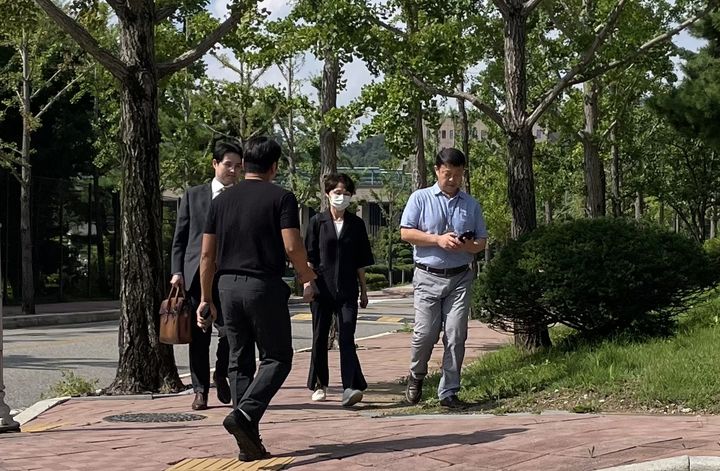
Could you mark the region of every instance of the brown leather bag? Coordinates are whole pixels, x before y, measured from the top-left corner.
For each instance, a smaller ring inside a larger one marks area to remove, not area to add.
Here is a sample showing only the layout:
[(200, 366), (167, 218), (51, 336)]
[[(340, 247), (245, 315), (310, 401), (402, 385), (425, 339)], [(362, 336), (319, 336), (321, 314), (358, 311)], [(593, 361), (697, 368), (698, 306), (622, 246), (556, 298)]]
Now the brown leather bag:
[(179, 288), (173, 287), (170, 291), (168, 298), (162, 301), (160, 308), (160, 320), (159, 339), (161, 343), (168, 344), (189, 344), (191, 341), (191, 324), (195, 316), (193, 315), (190, 304), (186, 303), (185, 292)]

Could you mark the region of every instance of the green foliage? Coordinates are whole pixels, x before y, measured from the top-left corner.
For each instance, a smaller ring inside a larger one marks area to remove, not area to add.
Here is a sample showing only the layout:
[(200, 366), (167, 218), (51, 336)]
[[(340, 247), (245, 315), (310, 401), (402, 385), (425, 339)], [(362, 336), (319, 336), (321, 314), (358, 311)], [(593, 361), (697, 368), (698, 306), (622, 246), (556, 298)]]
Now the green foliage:
[(720, 238), (715, 238), (706, 240), (703, 245), (706, 252), (712, 261), (720, 267)]
[(388, 281), (385, 274), (377, 273), (366, 273), (366, 279), (367, 287), (369, 291), (374, 291), (383, 289), (388, 287)]
[(99, 380), (95, 379), (88, 379), (78, 376), (71, 370), (62, 370), (61, 373), (62, 378), (55, 384), (50, 387), (48, 393), (43, 396), (47, 398), (67, 396), (82, 396), (94, 394)]
[(381, 162), (390, 158), (390, 155), (384, 143), (384, 135), (375, 135), (363, 140), (351, 143), (343, 147), (340, 154), (342, 159), (346, 159), (355, 167), (379, 167)]
[(657, 97), (654, 104), (670, 122), (672, 126), (683, 134), (691, 138), (699, 138), (707, 144), (716, 150), (720, 150), (720, 13), (716, 12), (702, 24), (698, 32), (709, 42), (697, 53), (685, 53), (688, 59), (683, 68), (686, 77), (680, 85), (668, 91), (668, 93)]
[(504, 244), (510, 237), (510, 213), (507, 200), (507, 175), (504, 151), (492, 140), (471, 142), (470, 153), (471, 184), (472, 194), (482, 205), (483, 213), (491, 242), (497, 242)]
[(508, 244), (488, 266), (478, 281), (475, 294), (476, 312), (485, 311), (490, 323), (507, 330), (560, 323), (594, 337), (602, 337), (628, 331), (641, 335), (667, 333), (674, 325), (675, 318), (688, 296), (698, 293), (718, 280), (717, 270), (697, 244), (681, 235), (673, 234), (653, 226), (643, 226), (620, 219), (593, 219), (543, 226), (530, 234)]
[(646, 136), (646, 142), (638, 142), (642, 147), (627, 148), (631, 152), (633, 176), (640, 180), (637, 184), (641, 190), (671, 207), (682, 221), (687, 231), (696, 241), (701, 242), (707, 238), (707, 229), (705, 222), (709, 208), (713, 205), (717, 188), (720, 183), (720, 152), (714, 151), (700, 139), (689, 137), (673, 128), (660, 116), (649, 113), (641, 113), (648, 119), (637, 125), (646, 127), (651, 123), (653, 132)]

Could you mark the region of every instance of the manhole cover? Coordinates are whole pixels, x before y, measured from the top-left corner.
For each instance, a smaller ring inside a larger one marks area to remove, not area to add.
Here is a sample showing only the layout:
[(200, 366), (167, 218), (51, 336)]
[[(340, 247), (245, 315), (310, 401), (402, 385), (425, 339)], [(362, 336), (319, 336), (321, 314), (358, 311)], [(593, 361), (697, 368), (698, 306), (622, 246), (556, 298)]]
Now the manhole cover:
[(127, 422), (150, 423), (183, 422), (202, 420), (206, 418), (206, 416), (196, 414), (182, 413), (128, 413), (124, 414), (114, 415), (105, 417), (103, 420), (111, 422)]

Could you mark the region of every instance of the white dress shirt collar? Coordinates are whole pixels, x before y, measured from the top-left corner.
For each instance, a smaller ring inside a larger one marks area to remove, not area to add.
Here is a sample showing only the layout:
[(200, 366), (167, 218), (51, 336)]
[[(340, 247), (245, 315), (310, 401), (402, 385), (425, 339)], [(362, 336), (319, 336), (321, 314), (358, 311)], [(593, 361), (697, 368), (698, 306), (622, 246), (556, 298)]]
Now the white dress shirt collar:
[(212, 195), (213, 199), (219, 195), (221, 191), (228, 188), (233, 185), (231, 185), (225, 186), (215, 178), (211, 181)]

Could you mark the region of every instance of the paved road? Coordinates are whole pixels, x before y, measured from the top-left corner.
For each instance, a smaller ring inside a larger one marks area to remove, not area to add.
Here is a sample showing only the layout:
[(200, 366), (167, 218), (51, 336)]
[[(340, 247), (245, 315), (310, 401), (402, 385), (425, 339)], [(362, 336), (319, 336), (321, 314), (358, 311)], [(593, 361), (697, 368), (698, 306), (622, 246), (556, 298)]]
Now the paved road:
[[(104, 387), (110, 384), (114, 377), (117, 364), (117, 322), (110, 322), (5, 330), (4, 335), (4, 377), (6, 388), (6, 403), (13, 409), (24, 408), (36, 402), (50, 387), (61, 379), (61, 370), (67, 369), (82, 377), (98, 379), (98, 387)], [(403, 326), (403, 321), (412, 323), (412, 301), (408, 299), (372, 301), (368, 309), (360, 311), (357, 333), (358, 338), (395, 330)], [(311, 328), (309, 308), (305, 305), (290, 305), (293, 318), (293, 343), (295, 349), (308, 348), (311, 343)], [(175, 356), (180, 374), (189, 373), (187, 345), (175, 346)], [(216, 342), (216, 336), (213, 340), (213, 353)]]

